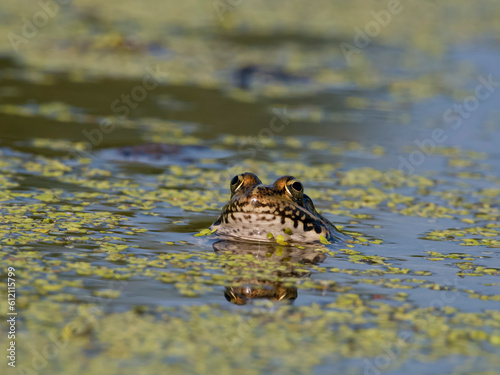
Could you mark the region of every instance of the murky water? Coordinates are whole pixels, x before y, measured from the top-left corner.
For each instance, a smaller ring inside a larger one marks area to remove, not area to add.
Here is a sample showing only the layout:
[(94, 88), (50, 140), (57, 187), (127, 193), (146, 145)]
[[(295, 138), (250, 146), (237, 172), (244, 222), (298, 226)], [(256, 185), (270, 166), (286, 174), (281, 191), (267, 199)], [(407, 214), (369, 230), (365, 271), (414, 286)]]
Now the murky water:
[[(77, 374), (225, 373), (410, 374), (497, 374), (500, 370), (500, 261), (499, 256), (500, 82), (497, 17), (500, 9), (495, 2), (450, 4), (403, 4), (405, 11), (368, 44), (346, 58), (339, 47), (342, 42), (355, 45), (353, 28), (369, 22), (370, 9), (382, 10), (382, 3), (355, 1), (352, 6), (338, 5), (337, 32), (314, 6), (292, 1), (271, 21), (259, 16), (270, 4), (240, 5), (221, 15), (193, 1), (176, 7), (168, 2), (165, 26), (157, 16), (128, 13), (134, 6), (91, 8), (76, 1), (64, 7), (15, 54), (8, 44), (0, 61), (0, 263), (7, 283), (7, 267), (15, 267), (17, 327), (16, 340), (18, 373)], [(267, 184), (284, 175), (297, 176), (321, 213), (355, 239), (352, 243), (309, 246), (303, 249), (272, 244), (233, 243), (198, 234), (212, 223), (229, 197), (229, 183), (235, 173), (254, 172)], [(0, 288), (2, 312), (7, 313), (7, 288)], [(23, 13), (12, 4), (4, 10), (4, 18)], [(9, 340), (3, 332), (0, 341), (7, 349)], [(317, 21), (301, 20), (303, 11)], [(8, 31), (21, 28), (10, 20)]]

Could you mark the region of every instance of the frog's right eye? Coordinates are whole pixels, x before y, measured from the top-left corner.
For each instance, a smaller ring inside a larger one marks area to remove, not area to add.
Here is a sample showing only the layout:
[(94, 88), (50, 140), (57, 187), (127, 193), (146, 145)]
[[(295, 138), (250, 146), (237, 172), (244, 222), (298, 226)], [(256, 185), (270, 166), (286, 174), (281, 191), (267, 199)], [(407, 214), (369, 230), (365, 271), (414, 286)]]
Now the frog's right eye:
[(304, 189), (302, 183), (293, 177), (289, 177), (287, 181), (286, 180), (285, 188), (287, 192), (293, 199), (298, 200), (302, 200), (303, 196), (303, 191)]
[(230, 189), (232, 194), (234, 194), (242, 185), (244, 180), (244, 176), (241, 174), (239, 175), (234, 176), (230, 183)]

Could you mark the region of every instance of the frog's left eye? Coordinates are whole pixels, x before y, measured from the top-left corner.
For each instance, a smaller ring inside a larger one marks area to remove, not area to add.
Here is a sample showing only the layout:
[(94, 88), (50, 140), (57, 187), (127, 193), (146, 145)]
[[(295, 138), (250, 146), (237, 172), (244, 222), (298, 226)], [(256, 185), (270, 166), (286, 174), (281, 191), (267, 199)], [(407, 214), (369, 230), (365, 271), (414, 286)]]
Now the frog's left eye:
[(302, 198), (303, 194), (303, 186), (301, 182), (294, 178), (288, 180), (285, 186), (285, 187), (287, 191), (293, 198), (298, 199)]
[(292, 183), (291, 186), (295, 191), (303, 191), (303, 186), (301, 182), (297, 181), (296, 181)]
[(244, 176), (241, 174), (239, 175), (234, 176), (230, 183), (230, 189), (232, 194), (234, 194), (242, 185), (244, 180)]

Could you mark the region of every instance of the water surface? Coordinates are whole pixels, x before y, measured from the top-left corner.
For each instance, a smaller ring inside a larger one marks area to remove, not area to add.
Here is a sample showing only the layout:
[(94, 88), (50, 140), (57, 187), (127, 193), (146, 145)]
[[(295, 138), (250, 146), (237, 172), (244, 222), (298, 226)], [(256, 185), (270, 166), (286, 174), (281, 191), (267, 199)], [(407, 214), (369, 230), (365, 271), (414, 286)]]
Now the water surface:
[[(244, 3), (219, 17), (214, 8), (198, 2), (163, 4), (159, 14), (133, 12), (135, 5), (110, 2), (93, 7), (76, 1), (64, 7), (17, 53), (6, 43), (0, 65), (0, 255), (1, 269), (16, 268), (18, 326), (17, 363), (20, 373), (125, 374), (177, 373), (320, 374), (494, 374), (500, 372), (499, 217), (499, 102), (498, 4), (492, 1), (403, 4), (404, 11), (348, 61), (341, 52), (340, 43), (354, 43), (354, 29), (370, 22), (370, 10), (381, 11), (383, 3), (356, 1), (352, 4)], [(210, 226), (229, 197), (229, 182), (236, 173), (255, 172), (266, 184), (285, 174), (296, 176), (323, 215), (356, 239), (351, 243), (297, 247), (216, 242), (216, 238), (195, 235)], [(7, 31), (20, 33), (19, 17), (36, 11), (11, 4), (3, 12)], [(2, 289), (2, 312), (7, 310), (6, 292)]]

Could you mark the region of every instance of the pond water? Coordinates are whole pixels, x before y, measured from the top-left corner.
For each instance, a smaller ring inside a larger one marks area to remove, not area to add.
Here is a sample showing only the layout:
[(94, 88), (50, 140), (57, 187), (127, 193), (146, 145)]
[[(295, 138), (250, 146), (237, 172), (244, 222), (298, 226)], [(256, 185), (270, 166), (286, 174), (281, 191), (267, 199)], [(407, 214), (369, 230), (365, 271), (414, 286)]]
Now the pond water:
[[(8, 373), (31, 374), (233, 374), (496, 374), (500, 372), (500, 136), (499, 3), (491, 1), (404, 2), (391, 14), (389, 3), (377, 1), (307, 2), (148, 2), (149, 11), (129, 2), (50, 2), (53, 12), (12, 2), (0, 12), (8, 38), (0, 44), (0, 267), (6, 286), (9, 266), (16, 270), (16, 369), (4, 365)], [(303, 246), (220, 241), (215, 234), (204, 235), (228, 199), (232, 176), (251, 171), (267, 184), (286, 174), (299, 179), (318, 210), (353, 239), (346, 242)], [(46, 12), (47, 22), (30, 35), (22, 24), (39, 13)], [(4, 318), (0, 345), (9, 349), (8, 324)], [(0, 289), (2, 314), (8, 314), (7, 287)]]

